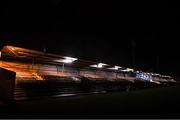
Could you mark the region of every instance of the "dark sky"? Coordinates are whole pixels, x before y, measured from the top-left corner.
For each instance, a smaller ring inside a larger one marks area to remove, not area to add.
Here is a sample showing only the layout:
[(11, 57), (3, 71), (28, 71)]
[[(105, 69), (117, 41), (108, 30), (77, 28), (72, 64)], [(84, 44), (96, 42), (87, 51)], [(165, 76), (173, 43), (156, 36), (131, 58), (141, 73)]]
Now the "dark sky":
[[(141, 70), (158, 72), (171, 75), (179, 76), (179, 44), (178, 42), (180, 38), (179, 31), (180, 33), (180, 10), (177, 3), (167, 2), (136, 2), (138, 1), (130, 2), (117, 2), (109, 0), (108, 1), (104, 0), (89, 1), (85, 0), (78, 1), (74, 0), (73, 1), (65, 0), (48, 0), (38, 1), (28, 0), (24, 1), (6, 0), (0, 3), (0, 38), (1, 46), (7, 44), (30, 48), (39, 50), (43, 50), (45, 46), (48, 52), (57, 53), (95, 61), (115, 64), (128, 67), (132, 67), (132, 43), (134, 43), (136, 68)], [(157, 70), (157, 58), (159, 58), (159, 66)]]

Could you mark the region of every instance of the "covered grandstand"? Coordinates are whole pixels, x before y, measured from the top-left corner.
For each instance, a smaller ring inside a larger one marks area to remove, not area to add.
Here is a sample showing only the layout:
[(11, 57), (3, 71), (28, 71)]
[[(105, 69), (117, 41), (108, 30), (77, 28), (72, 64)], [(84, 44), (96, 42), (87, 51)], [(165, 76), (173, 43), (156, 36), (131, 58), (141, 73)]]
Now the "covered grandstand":
[[(15, 86), (15, 90), (17, 94), (17, 91), (26, 90), (31, 90), (31, 92), (35, 90), (39, 90), (39, 89), (44, 87), (44, 90), (57, 89), (62, 92), (64, 88), (67, 91), (76, 91), (85, 90), (80, 88), (85, 88), (81, 86), (86, 86), (85, 89), (89, 86), (89, 90), (95, 91), (100, 90), (122, 90), (136, 89), (136, 83), (140, 86), (139, 88), (151, 87), (161, 85), (168, 84), (172, 84), (177, 83), (172, 77), (153, 73), (148, 73), (136, 71), (130, 68), (126, 68), (121, 66), (105, 64), (106, 63), (99, 63), (67, 56), (62, 56), (54, 54), (22, 48), (8, 45), (3, 47), (1, 51), (0, 67), (10, 71), (14, 71), (16, 73)], [(85, 80), (87, 82), (81, 82)]]

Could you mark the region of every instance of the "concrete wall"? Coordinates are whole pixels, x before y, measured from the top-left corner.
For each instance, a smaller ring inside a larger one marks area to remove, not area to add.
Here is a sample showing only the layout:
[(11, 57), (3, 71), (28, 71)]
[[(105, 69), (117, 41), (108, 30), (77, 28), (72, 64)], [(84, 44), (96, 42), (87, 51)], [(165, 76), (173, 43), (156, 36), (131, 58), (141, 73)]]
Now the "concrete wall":
[(10, 101), (8, 100), (13, 100), (14, 90), (15, 85), (15, 81), (16, 73), (2, 68), (0, 68), (0, 98), (1, 100), (5, 100)]

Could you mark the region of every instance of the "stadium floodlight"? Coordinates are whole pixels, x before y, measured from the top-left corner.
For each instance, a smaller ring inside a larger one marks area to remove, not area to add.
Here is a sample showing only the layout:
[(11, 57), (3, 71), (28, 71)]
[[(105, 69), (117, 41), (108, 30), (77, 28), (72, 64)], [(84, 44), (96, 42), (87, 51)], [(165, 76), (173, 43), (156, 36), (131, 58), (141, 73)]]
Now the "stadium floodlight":
[(65, 59), (61, 61), (64, 63), (71, 63), (77, 60), (77, 58), (68, 57), (64, 57)]
[(118, 66), (114, 66), (113, 68), (109, 68), (107, 69), (114, 70), (118, 70), (118, 69), (123, 67)]
[(134, 70), (130, 68), (126, 68), (125, 70), (121, 70), (121, 71), (126, 72), (133, 72)]
[(65, 65), (64, 66), (65, 63), (69, 64), (79, 59), (71, 57), (64, 57), (64, 59), (56, 60), (54, 61), (58, 62), (62, 62), (63, 63), (62, 68), (62, 73), (64, 71)]
[(101, 68), (106, 65), (108, 64), (100, 63), (96, 66), (99, 68)]
[(103, 66), (108, 65), (103, 63), (99, 63), (96, 65), (90, 65), (90, 67), (102, 68)]
[(97, 69), (97, 65), (90, 65), (90, 67), (96, 67)]
[(56, 60), (58, 62), (67, 63), (71, 63), (79, 59), (71, 57), (64, 57), (64, 59)]
[(161, 74), (154, 73), (151, 75), (159, 76)]

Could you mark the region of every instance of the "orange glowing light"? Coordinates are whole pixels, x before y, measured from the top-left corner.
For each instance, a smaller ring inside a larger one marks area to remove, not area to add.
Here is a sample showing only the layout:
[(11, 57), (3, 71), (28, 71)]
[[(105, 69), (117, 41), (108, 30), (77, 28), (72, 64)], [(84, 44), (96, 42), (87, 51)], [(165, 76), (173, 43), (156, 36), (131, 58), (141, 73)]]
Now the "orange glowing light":
[(31, 73), (35, 76), (36, 80), (44, 80), (42, 76), (41, 76), (37, 73)]

